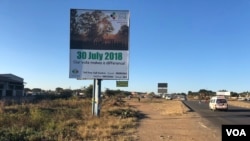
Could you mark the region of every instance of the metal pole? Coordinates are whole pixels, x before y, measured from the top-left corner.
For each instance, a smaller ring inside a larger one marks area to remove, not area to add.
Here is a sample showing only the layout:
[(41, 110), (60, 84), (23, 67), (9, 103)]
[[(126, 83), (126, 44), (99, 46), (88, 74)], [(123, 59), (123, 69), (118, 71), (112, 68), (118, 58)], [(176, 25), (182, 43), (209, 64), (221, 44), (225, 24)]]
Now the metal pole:
[(101, 105), (100, 107), (101, 103), (101, 79), (95, 79), (94, 82), (95, 84), (93, 85), (95, 85), (93, 89), (94, 89), (94, 95), (95, 93), (94, 100), (94, 114), (95, 116), (99, 116), (100, 115), (100, 111)]
[(96, 86), (95, 85), (96, 79), (94, 79), (93, 84), (92, 97), (92, 115), (94, 115), (95, 111), (94, 113), (95, 107), (95, 88)]

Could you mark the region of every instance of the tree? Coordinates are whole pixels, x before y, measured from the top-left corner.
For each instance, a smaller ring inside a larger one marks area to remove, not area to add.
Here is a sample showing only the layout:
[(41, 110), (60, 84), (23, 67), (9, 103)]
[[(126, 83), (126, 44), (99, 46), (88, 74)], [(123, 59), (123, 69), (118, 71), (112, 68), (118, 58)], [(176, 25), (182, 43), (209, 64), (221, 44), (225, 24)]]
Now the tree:
[(89, 87), (87, 87), (84, 91), (85, 96), (86, 94), (86, 97), (91, 98), (93, 93), (93, 85), (89, 85)]
[(238, 97), (239, 95), (239, 94), (235, 92), (231, 92), (230, 95), (232, 97)]
[(188, 91), (188, 95), (191, 95), (192, 93), (192, 91)]
[(54, 90), (58, 93), (59, 93), (63, 92), (63, 88), (58, 87)]
[(129, 27), (127, 25), (123, 25), (123, 27), (122, 25), (120, 29), (117, 34), (117, 35), (119, 39), (124, 41), (127, 42), (128, 42), (128, 41)]
[(186, 93), (180, 93), (180, 95), (186, 96)]
[(108, 21), (108, 16), (105, 16), (105, 14), (101, 12), (103, 11), (97, 10), (91, 13), (87, 12), (80, 15), (79, 16), (77, 21), (77, 25), (79, 25), (79, 28), (77, 29), (83, 29), (79, 31), (80, 34), (85, 36), (86, 37), (90, 40), (94, 40), (96, 38), (103, 38), (103, 34), (104, 35), (108, 33), (111, 33), (114, 29), (111, 23), (111, 22)]
[(114, 28), (111, 23), (108, 19), (108, 17), (106, 17), (102, 18), (97, 24), (98, 24), (98, 35), (102, 36), (106, 34), (111, 33), (114, 29)]
[(188, 91), (188, 96), (199, 96), (199, 92), (196, 92)]
[(24, 92), (28, 92), (32, 90), (29, 88), (24, 88)]
[(69, 98), (73, 95), (73, 91), (69, 89), (64, 89), (66, 90), (62, 90), (60, 93), (62, 94), (60, 94), (61, 98), (65, 98), (65, 99)]
[(106, 95), (110, 97), (115, 95), (117, 93), (113, 90), (111, 90), (107, 88), (105, 92), (105, 96)]
[(33, 88), (32, 91), (34, 93), (41, 93), (42, 91), (42, 89), (38, 88)]
[(74, 9), (73, 8), (70, 12), (70, 31), (71, 37), (73, 37), (79, 35), (79, 26), (77, 20), (76, 22), (77, 15), (77, 11)]
[(150, 92), (149, 95), (155, 95), (155, 93), (154, 92)]

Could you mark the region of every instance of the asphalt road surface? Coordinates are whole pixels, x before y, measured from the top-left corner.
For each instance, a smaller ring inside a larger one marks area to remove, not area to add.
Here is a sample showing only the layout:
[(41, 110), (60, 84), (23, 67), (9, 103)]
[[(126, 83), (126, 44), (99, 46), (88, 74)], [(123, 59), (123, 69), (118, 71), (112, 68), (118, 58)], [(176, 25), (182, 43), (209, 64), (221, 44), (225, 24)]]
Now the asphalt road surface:
[(221, 125), (250, 125), (250, 109), (232, 106), (229, 105), (228, 111), (211, 111), (209, 108), (209, 103), (203, 102), (199, 103), (198, 101), (183, 101), (183, 103), (187, 105), (192, 111), (196, 112), (200, 115), (208, 120), (209, 122), (207, 126), (214, 127), (218, 128), (216, 129), (221, 129)]

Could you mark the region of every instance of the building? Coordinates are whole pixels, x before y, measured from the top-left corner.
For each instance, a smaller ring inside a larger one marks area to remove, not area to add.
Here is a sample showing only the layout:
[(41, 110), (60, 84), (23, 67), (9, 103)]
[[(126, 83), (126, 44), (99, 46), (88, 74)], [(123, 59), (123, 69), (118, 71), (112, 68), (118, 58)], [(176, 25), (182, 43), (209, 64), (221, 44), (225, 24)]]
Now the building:
[(24, 83), (23, 78), (17, 76), (12, 74), (0, 74), (0, 97), (11, 96), (24, 96)]

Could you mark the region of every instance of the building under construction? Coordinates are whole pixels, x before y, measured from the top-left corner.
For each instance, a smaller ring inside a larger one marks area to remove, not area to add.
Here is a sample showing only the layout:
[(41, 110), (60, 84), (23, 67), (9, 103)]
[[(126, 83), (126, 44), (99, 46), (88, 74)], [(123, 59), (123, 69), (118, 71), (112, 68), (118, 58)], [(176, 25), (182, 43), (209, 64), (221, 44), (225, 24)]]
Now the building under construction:
[(23, 78), (17, 76), (12, 74), (0, 74), (0, 97), (5, 97), (20, 96), (24, 96), (24, 83)]

